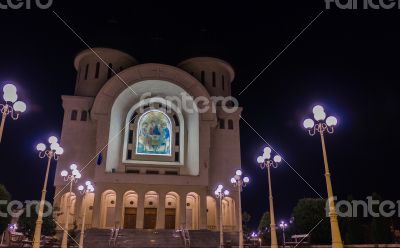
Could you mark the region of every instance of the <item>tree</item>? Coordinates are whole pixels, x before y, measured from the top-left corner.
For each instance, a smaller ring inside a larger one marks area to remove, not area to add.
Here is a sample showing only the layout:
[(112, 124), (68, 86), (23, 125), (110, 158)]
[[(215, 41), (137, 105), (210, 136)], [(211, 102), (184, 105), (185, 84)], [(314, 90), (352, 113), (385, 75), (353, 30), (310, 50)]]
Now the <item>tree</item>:
[[(32, 238), (35, 230), (36, 221), (38, 216), (36, 210), (36, 204), (31, 204), (26, 206), (25, 210), (18, 220), (18, 231), (22, 232), (28, 236)], [(50, 216), (43, 217), (43, 220), (41, 233), (42, 235), (51, 236), (55, 235), (56, 231), (55, 232), (56, 225), (53, 219), (52, 214), (48, 215)], [(45, 204), (44, 209), (45, 214), (49, 208)], [(27, 211), (26, 207), (30, 207), (30, 211)]]
[(251, 219), (251, 215), (249, 213), (245, 212), (242, 213), (243, 230), (245, 237), (249, 233), (249, 229), (248, 225)]
[(6, 214), (7, 215), (6, 217), (0, 216), (0, 235), (2, 234), (4, 230), (6, 230), (7, 227), (11, 220), (11, 216), (7, 213), (7, 203), (11, 201), (11, 196), (10, 194), (3, 185), (0, 184), (0, 200), (6, 204), (0, 204), (0, 213)]
[(258, 229), (261, 233), (262, 239), (265, 245), (266, 244), (270, 244), (271, 240), (270, 233), (270, 214), (267, 210), (267, 212), (265, 212), (260, 220), (259, 224)]
[[(362, 218), (354, 216), (351, 216), (347, 217), (342, 217), (340, 223), (339, 221), (342, 238), (345, 244), (363, 244), (368, 243), (367, 227)], [(344, 213), (345, 212), (350, 210), (354, 211), (353, 212), (358, 210), (356, 209), (347, 209), (347, 208), (343, 206), (340, 210)], [(347, 201), (351, 204), (354, 200), (351, 195), (347, 197)]]
[(306, 234), (311, 232), (310, 239), (311, 242), (317, 244), (328, 244), (331, 242), (330, 233), (330, 223), (325, 210), (326, 200), (317, 198), (318, 199), (310, 198), (305, 198), (299, 200), (297, 204), (293, 210), (294, 224), (295, 231), (299, 233), (296, 234)]

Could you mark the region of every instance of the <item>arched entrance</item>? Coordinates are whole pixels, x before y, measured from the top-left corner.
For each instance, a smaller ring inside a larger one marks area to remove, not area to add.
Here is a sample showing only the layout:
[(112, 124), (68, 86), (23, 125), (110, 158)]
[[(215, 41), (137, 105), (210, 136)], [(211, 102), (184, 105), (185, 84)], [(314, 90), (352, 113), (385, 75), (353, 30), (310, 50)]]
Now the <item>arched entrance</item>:
[(144, 211), (144, 224), (143, 228), (146, 229), (155, 229), (156, 227), (157, 218), (158, 198), (158, 194), (154, 191), (150, 191), (145, 194)]
[(198, 194), (194, 192), (191, 192), (187, 194), (186, 199), (186, 228), (194, 230), (198, 229), (199, 225), (199, 214), (200, 198)]
[(124, 229), (135, 229), (136, 227), (137, 212), (137, 208), (138, 196), (136, 192), (132, 191), (128, 191), (124, 194), (123, 205), (123, 221), (122, 221)]
[[(76, 196), (73, 192), (71, 193), (66, 193), (62, 196), (61, 201), (61, 218), (59, 218), (59, 222), (63, 224), (65, 224), (67, 215), (68, 217), (70, 227), (72, 225), (73, 225), (75, 218), (75, 210)], [(69, 211), (68, 213), (68, 209), (69, 207)]]
[(179, 195), (174, 192), (170, 192), (166, 194), (165, 203), (165, 229), (177, 229), (178, 218), (177, 213), (177, 209), (179, 205)]
[(207, 196), (207, 229), (212, 230), (216, 230), (217, 222), (216, 201), (213, 197), (209, 196)]
[(235, 226), (235, 207), (234, 200), (230, 197), (225, 197), (222, 201), (222, 210), (223, 224), (224, 230), (233, 230)]
[(116, 198), (116, 194), (114, 190), (107, 190), (102, 193), (101, 202), (101, 227), (106, 228), (110, 228), (115, 226), (115, 214)]

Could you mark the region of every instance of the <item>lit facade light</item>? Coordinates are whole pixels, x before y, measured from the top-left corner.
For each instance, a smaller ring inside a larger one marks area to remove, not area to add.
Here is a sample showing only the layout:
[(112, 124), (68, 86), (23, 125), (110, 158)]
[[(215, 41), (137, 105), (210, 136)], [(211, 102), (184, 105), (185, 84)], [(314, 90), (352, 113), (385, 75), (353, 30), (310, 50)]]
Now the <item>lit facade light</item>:
[(325, 141), (324, 134), (328, 133), (332, 134), (334, 132), (334, 128), (337, 124), (337, 120), (334, 116), (330, 116), (326, 119), (326, 114), (322, 106), (315, 106), (313, 109), (314, 119), (318, 122), (312, 126), (308, 118), (303, 124), (308, 130), (309, 135), (313, 136), (317, 133), (320, 134), (324, 164), (326, 184), (327, 188), (329, 209), (329, 215), (331, 226), (332, 247), (339, 248), (343, 248), (343, 243), (341, 237), (340, 229), (338, 224), (335, 203), (333, 200), (334, 196), (332, 188), (332, 184), (330, 174), (326, 149), (325, 145)]
[(337, 120), (336, 117), (332, 116), (330, 116), (326, 119), (326, 123), (329, 127), (334, 126), (338, 125), (337, 124)]
[(52, 137), (49, 137), (48, 141), (50, 144), (57, 143), (58, 142), (58, 138), (54, 136), (50, 136)]
[(309, 119), (304, 120), (303, 124), (304, 128), (309, 129), (313, 128), (315, 123), (314, 122), (312, 119), (308, 118)]
[(25, 103), (21, 101), (17, 101), (18, 99), (17, 91), (16, 87), (12, 84), (6, 84), (3, 88), (3, 98), (4, 102), (2, 104), (0, 101), (0, 113), (1, 117), (0, 126), (0, 141), (1, 143), (4, 128), (5, 124), (6, 117), (9, 116), (14, 120), (16, 120), (19, 118), (20, 114), (26, 111), (26, 105)]
[[(48, 159), (44, 186), (43, 186), (41, 199), (42, 199), (40, 202), (38, 211), (38, 215), (34, 232), (33, 242), (32, 247), (37, 248), (39, 248), (40, 244), (42, 227), (42, 221), (45, 202), (44, 201), (46, 195), (47, 183), (52, 159), (53, 160), (58, 160), (63, 151), (61, 147), (58, 145), (57, 149), (55, 150), (51, 147), (52, 143), (50, 146), (50, 149), (47, 149), (45, 144), (43, 143), (39, 143), (36, 147), (36, 149), (40, 158), (46, 158)], [(63, 171), (59, 174), (67, 176), (69, 172), (65, 171)]]

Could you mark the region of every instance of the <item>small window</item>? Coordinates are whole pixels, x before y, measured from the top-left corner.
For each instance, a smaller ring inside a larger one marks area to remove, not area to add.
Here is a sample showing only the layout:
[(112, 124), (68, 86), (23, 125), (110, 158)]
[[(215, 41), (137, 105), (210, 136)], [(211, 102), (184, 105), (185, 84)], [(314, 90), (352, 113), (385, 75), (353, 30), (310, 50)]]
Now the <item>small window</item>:
[(126, 173), (139, 174), (140, 174), (140, 170), (132, 169), (128, 169), (127, 168)]
[(159, 174), (159, 171), (153, 170), (148, 170), (147, 169), (146, 174)]
[(108, 70), (107, 79), (108, 79), (112, 77), (112, 71), (113, 73), (112, 68), (113, 66), (110, 62), (108, 66)]
[(224, 119), (219, 119), (218, 122), (220, 130), (221, 129), (225, 129), (225, 123)]
[(165, 171), (165, 175), (178, 175), (178, 172), (176, 171)]
[(225, 79), (223, 74), (221, 80), (222, 78), (222, 90), (225, 90)]
[(205, 84), (205, 72), (203, 71), (201, 71), (201, 83), (204, 84)]
[(101, 62), (97, 62), (96, 65), (95, 76), (96, 80), (99, 76), (100, 64), (100, 63)]
[(77, 120), (78, 111), (76, 110), (72, 110), (71, 115), (71, 120), (75, 120), (73, 121)]
[(175, 162), (179, 162), (180, 157), (179, 154), (180, 156), (179, 152), (175, 152)]
[(216, 73), (214, 72), (212, 72), (212, 86), (215, 87), (216, 87)]
[(132, 159), (132, 150), (128, 150), (127, 153), (127, 159), (130, 159), (128, 160)]
[(229, 119), (231, 120), (228, 120), (228, 129), (233, 129), (233, 120)]
[(87, 80), (88, 76), (89, 68), (89, 64), (86, 64), (85, 73), (84, 79)]
[(88, 115), (87, 111), (82, 111), (81, 116), (81, 121), (87, 121)]

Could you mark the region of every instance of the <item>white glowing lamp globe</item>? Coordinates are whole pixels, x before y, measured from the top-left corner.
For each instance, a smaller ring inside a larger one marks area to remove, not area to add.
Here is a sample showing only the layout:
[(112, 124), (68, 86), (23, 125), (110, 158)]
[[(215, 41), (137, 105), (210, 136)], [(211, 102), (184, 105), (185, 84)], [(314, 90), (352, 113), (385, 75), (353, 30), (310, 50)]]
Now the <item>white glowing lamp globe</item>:
[(271, 153), (271, 151), (272, 151), (270, 147), (265, 147), (263, 151), (265, 153)]
[(80, 185), (79, 187), (78, 185), (78, 190), (81, 191), (85, 190), (84, 189), (84, 186)]
[(304, 128), (309, 129), (313, 128), (315, 123), (314, 122), (312, 119), (308, 118), (309, 119), (304, 120), (303, 124)]
[(4, 92), (3, 97), (3, 98), (5, 101), (14, 103), (18, 98), (17, 94), (14, 92)]
[(333, 116), (329, 116), (326, 120), (326, 124), (329, 126), (333, 126), (337, 125), (337, 119)]
[(217, 189), (220, 190), (223, 188), (223, 185), (219, 184), (221, 185), (218, 185)]
[(219, 190), (215, 190), (214, 194), (217, 196), (219, 195), (220, 191)]
[(57, 147), (55, 151), (56, 154), (58, 155), (62, 155), (64, 153), (64, 149), (61, 147)]
[(264, 153), (262, 157), (264, 160), (267, 160), (271, 158), (271, 154), (269, 153)]
[(58, 147), (60, 147), (58, 143), (53, 143), (50, 145), (50, 149), (55, 151)]
[(317, 121), (323, 121), (326, 117), (326, 113), (322, 111), (320, 112), (314, 113), (314, 119)]
[(62, 171), (61, 172), (61, 176), (66, 177), (68, 174), (69, 173), (65, 170), (64, 170)]
[(88, 188), (91, 193), (92, 191), (93, 193), (94, 189), (93, 185), (89, 185)]
[(22, 113), (26, 111), (26, 104), (24, 102), (20, 101), (16, 101), (13, 105), (13, 109), (18, 112), (21, 112)]
[(227, 190), (224, 190), (224, 195), (227, 196), (231, 193)]
[(274, 162), (279, 163), (282, 161), (282, 157), (278, 155), (277, 155), (275, 156), (274, 157)]
[(324, 108), (320, 105), (315, 105), (317, 106), (314, 106), (312, 110), (313, 114), (319, 113), (320, 112), (324, 112)]
[(236, 183), (236, 179), (232, 177), (230, 180), (230, 181), (232, 184)]
[(37, 150), (43, 152), (41, 151), (45, 151), (46, 147), (46, 145), (42, 143), (39, 143), (36, 147)]
[(52, 137), (49, 137), (48, 141), (50, 144), (57, 143), (58, 142), (58, 138), (54, 136), (50, 136)]
[(236, 170), (236, 173), (234, 173), (238, 176), (241, 176), (242, 175), (242, 171), (240, 170)]
[(6, 93), (8, 92), (15, 93), (17, 92), (17, 88), (12, 84), (6, 84), (3, 88), (3, 92)]
[(86, 181), (85, 184), (87, 186), (91, 185), (91, 181)]
[(250, 181), (249, 177), (244, 177), (243, 180), (244, 183), (248, 183)]
[(77, 165), (75, 164), (71, 164), (70, 167), (71, 170), (73, 171), (77, 170)]
[(79, 174), (79, 170), (78, 172), (75, 176), (75, 178), (80, 179), (82, 175), (81, 174), (80, 172)]
[(77, 170), (73, 170), (72, 173), (73, 176), (75, 176), (79, 174), (79, 171)]

